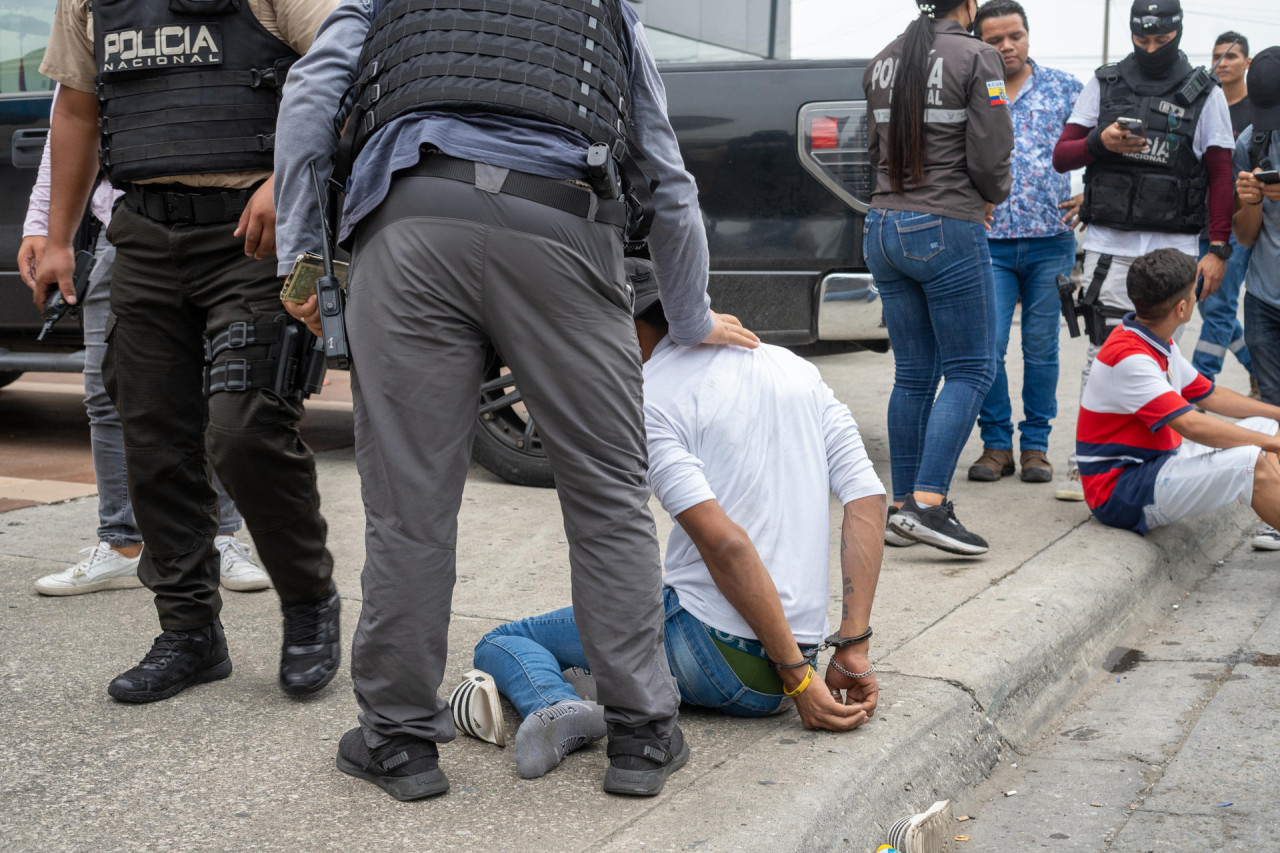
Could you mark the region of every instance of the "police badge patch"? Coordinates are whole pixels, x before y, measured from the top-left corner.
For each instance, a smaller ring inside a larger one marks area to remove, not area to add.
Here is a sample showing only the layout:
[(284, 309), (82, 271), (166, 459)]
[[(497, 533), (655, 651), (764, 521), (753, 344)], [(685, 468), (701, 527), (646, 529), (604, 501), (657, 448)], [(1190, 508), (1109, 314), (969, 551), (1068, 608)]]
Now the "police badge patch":
[(215, 23), (171, 25), (147, 29), (127, 29), (104, 34), (102, 45), (103, 53), (99, 70), (103, 73), (155, 68), (216, 65), (222, 63), (221, 32), (219, 25)]

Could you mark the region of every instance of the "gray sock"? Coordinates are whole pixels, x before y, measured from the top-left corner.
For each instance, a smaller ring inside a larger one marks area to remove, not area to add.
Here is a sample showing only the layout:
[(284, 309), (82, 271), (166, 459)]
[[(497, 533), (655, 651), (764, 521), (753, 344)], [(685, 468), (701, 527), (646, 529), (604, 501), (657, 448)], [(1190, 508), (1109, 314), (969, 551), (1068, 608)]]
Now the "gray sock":
[(607, 733), (603, 707), (593, 702), (563, 700), (531, 714), (523, 720), (516, 733), (515, 746), (517, 769), (520, 777), (530, 779), (544, 775), (559, 764), (568, 753), (587, 745)]
[(597, 690), (594, 676), (584, 668), (574, 666), (562, 671), (562, 675), (574, 689), (582, 700), (594, 703), (597, 699)]

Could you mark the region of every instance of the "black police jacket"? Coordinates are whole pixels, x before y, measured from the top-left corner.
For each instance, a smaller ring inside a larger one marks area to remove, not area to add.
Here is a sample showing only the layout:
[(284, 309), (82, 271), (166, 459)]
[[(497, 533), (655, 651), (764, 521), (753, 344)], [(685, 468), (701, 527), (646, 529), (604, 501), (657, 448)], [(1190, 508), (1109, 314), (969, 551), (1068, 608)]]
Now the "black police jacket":
[(1122, 117), (1143, 120), (1148, 147), (1145, 151), (1122, 155), (1110, 153), (1087, 167), (1081, 221), (1125, 231), (1199, 234), (1207, 218), (1208, 175), (1201, 158), (1196, 156), (1193, 145), (1196, 129), (1216, 82), (1201, 68), (1193, 68), (1182, 55), (1171, 72), (1158, 79), (1147, 77), (1131, 55), (1119, 63), (1102, 66), (1095, 72), (1100, 84), (1099, 128), (1107, 127)]
[(273, 170), (275, 124), (280, 92), (289, 68), (299, 57), (290, 47), (266, 30), (243, 0), (96, 0), (92, 3), (102, 166), (114, 186), (167, 175)]

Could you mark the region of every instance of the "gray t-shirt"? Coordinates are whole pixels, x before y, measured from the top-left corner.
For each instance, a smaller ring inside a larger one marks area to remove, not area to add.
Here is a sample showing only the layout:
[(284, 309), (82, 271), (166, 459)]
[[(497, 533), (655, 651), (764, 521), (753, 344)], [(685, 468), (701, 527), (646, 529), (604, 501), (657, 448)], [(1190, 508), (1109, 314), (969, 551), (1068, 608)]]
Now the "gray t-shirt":
[[(1275, 308), (1280, 309), (1280, 203), (1264, 200), (1262, 204), (1263, 220), (1260, 232), (1253, 248), (1244, 282), (1246, 290), (1255, 297)], [(1233, 166), (1236, 173), (1252, 171), (1249, 153), (1252, 142), (1253, 131), (1251, 126), (1240, 134), (1235, 147)], [(1280, 131), (1273, 131), (1270, 142), (1269, 156), (1273, 164), (1280, 164)]]
[[(358, 58), (376, 6), (368, 0), (343, 0), (321, 27), (310, 50), (289, 72), (277, 125), (275, 188), (279, 274), (286, 275), (297, 253), (319, 250), (320, 225), (308, 165), (314, 158), (325, 173), (338, 140), (332, 119), (341, 96), (357, 75)], [(630, 28), (630, 99), (636, 145), (644, 152), (661, 183), (654, 196), (655, 216), (649, 241), (672, 339), (683, 346), (699, 343), (714, 326), (706, 291), (709, 254), (694, 181), (685, 169), (674, 132), (667, 118), (665, 90), (636, 14), (623, 2), (623, 11)], [(416, 164), (422, 144), (433, 145), (449, 155), (553, 178), (585, 178), (586, 139), (546, 122), (472, 112), (421, 111), (391, 122), (372, 137), (355, 164), (349, 184), (342, 226), (344, 236), (385, 197), (394, 172)]]

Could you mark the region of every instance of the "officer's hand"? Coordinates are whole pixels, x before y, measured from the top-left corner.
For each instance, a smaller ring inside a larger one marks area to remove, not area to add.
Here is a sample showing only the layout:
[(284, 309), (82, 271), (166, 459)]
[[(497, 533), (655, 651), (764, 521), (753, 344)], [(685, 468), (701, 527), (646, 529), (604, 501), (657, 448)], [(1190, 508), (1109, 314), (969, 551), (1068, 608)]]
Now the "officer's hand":
[(47, 241), (47, 237), (40, 235), (32, 235), (24, 237), (20, 246), (17, 257), (17, 265), (21, 279), (28, 287), (34, 291), (36, 287), (36, 271), (43, 255)]
[(1105, 148), (1115, 153), (1122, 154), (1136, 153), (1148, 149), (1148, 144), (1145, 137), (1131, 135), (1117, 121), (1101, 132), (1101, 141)]
[(1200, 260), (1197, 269), (1197, 275), (1203, 278), (1203, 284), (1199, 296), (1200, 302), (1206, 299), (1218, 289), (1225, 274), (1226, 262), (1212, 253), (1206, 253), (1204, 257)]
[(1065, 212), (1060, 221), (1070, 229), (1078, 227), (1082, 229), (1085, 227), (1083, 223), (1079, 221), (1079, 215), (1083, 200), (1083, 194), (1078, 194), (1059, 204), (1057, 207)]
[(245, 238), (245, 254), (259, 260), (273, 256), (275, 252), (275, 228), (276, 216), (273, 198), (273, 186), (274, 176), (266, 180), (252, 196), (239, 220), (234, 236)]
[(73, 248), (69, 245), (62, 247), (52, 247), (46, 244), (42, 257), (38, 260), (33, 291), (33, 302), (41, 311), (55, 290), (60, 290), (67, 302), (75, 305), (76, 301), (73, 282), (75, 263)]
[(759, 344), (759, 338), (752, 332), (744, 327), (735, 316), (711, 312), (714, 319), (713, 330), (703, 339), (702, 343), (709, 344), (730, 344), (750, 348), (756, 348)]
[(1238, 173), (1236, 187), (1236, 194), (1242, 204), (1255, 205), (1262, 203), (1264, 185), (1254, 177), (1253, 173), (1243, 171)]
[(316, 295), (312, 294), (305, 303), (283, 302), (285, 310), (295, 319), (303, 322), (312, 333), (318, 337), (322, 337), (322, 330)]

